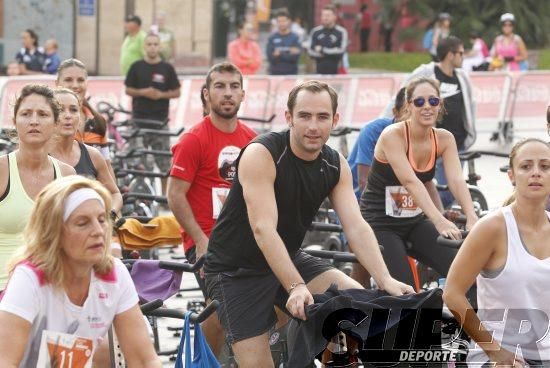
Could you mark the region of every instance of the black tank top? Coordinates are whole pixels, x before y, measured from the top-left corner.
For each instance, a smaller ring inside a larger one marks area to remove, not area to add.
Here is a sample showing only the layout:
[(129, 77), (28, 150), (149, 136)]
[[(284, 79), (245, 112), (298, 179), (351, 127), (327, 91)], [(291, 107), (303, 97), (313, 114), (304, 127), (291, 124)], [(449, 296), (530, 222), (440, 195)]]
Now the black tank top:
[(92, 161), (87, 149), (83, 143), (78, 142), (80, 149), (81, 153), (79, 161), (74, 167), (77, 174), (91, 179), (97, 179), (98, 173)]
[[(271, 154), (276, 166), (276, 175), (274, 186), (278, 215), (277, 231), (284, 243), (292, 259), (301, 247), (304, 237), (320, 206), (338, 182), (340, 177), (340, 158), (338, 152), (324, 144), (318, 157), (312, 161), (305, 161), (294, 155), (290, 147), (289, 131), (267, 133), (257, 137), (251, 143), (259, 143), (265, 146)], [(242, 268), (264, 270), (269, 270), (269, 266), (255, 240), (249, 221), (238, 173), (238, 162), (246, 147), (241, 152), (237, 161), (237, 171), (233, 185), (211, 234), (205, 270), (209, 272), (220, 272)], [(262, 175), (260, 168), (257, 175)]]
[[(367, 186), (361, 197), (360, 203), (361, 211), (363, 216), (371, 226), (375, 227), (379, 225), (388, 225), (395, 222), (401, 224), (410, 221), (416, 221), (422, 214), (415, 217), (407, 218), (397, 218), (386, 215), (386, 186), (402, 186), (390, 164), (382, 161), (374, 157), (373, 164), (369, 172)], [(411, 165), (418, 179), (423, 183), (425, 183), (432, 180), (435, 174), (435, 165), (437, 157), (437, 140), (435, 131), (432, 127), (431, 135), (432, 147), (431, 157), (428, 166), (421, 171), (417, 168), (413, 161), (412, 152), (410, 146), (410, 134), (408, 122), (404, 123), (407, 148), (406, 154)]]

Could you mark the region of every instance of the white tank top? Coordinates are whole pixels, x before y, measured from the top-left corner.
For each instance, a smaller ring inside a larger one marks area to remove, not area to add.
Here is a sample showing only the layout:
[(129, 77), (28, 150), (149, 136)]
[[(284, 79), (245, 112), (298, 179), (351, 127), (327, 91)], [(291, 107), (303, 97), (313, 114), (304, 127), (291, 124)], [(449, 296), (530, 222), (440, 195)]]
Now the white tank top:
[[(486, 329), (493, 332), (493, 338), (509, 351), (515, 352), (518, 345), (517, 353), (527, 359), (550, 361), (550, 334), (548, 330), (550, 314), (550, 258), (541, 260), (530, 254), (522, 243), (516, 221), (510, 206), (501, 209), (505, 219), (507, 232), (507, 258), (504, 267), (496, 277), (490, 278), (478, 275), (476, 279), (477, 285), (478, 316)], [(489, 360), (482, 349), (472, 343), (468, 357), (468, 363), (483, 362)], [(546, 244), (550, 247), (550, 238)]]

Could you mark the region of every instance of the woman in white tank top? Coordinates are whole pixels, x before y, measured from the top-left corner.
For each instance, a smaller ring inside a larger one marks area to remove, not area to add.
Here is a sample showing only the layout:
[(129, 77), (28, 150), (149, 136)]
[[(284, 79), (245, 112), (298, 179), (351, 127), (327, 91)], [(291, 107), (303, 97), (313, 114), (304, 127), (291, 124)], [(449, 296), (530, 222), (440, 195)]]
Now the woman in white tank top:
[[(445, 302), (473, 340), (468, 355), (468, 366), (479, 367), (487, 363), (496, 363), (496, 367), (550, 367), (550, 281), (550, 216), (545, 210), (545, 205), (550, 193), (550, 144), (538, 139), (528, 139), (515, 145), (511, 152), (509, 176), (515, 191), (511, 204), (485, 217), (475, 225), (463, 244), (450, 269), (443, 297)], [(472, 307), (466, 298), (465, 293), (475, 281), (477, 283), (478, 313), (472, 313)]]

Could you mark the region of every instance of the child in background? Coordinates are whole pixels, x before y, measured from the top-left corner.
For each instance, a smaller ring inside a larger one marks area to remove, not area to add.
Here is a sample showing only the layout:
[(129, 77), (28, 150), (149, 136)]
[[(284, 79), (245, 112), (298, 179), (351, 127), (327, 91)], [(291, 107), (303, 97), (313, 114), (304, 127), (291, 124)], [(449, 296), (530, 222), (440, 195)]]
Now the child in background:
[(60, 59), (58, 55), (58, 42), (54, 39), (50, 39), (46, 41), (44, 48), (46, 56), (43, 66), (43, 72), (49, 74), (56, 74), (60, 63)]

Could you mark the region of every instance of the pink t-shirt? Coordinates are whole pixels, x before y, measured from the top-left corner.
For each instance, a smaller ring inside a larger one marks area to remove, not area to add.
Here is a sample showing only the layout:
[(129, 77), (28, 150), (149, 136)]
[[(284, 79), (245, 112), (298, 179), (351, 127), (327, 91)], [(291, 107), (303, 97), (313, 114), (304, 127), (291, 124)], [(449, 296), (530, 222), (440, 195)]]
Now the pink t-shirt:
[(251, 75), (256, 74), (261, 65), (262, 59), (262, 53), (257, 42), (238, 38), (228, 44), (228, 57), (229, 61), (237, 66), (241, 71), (243, 75)]

